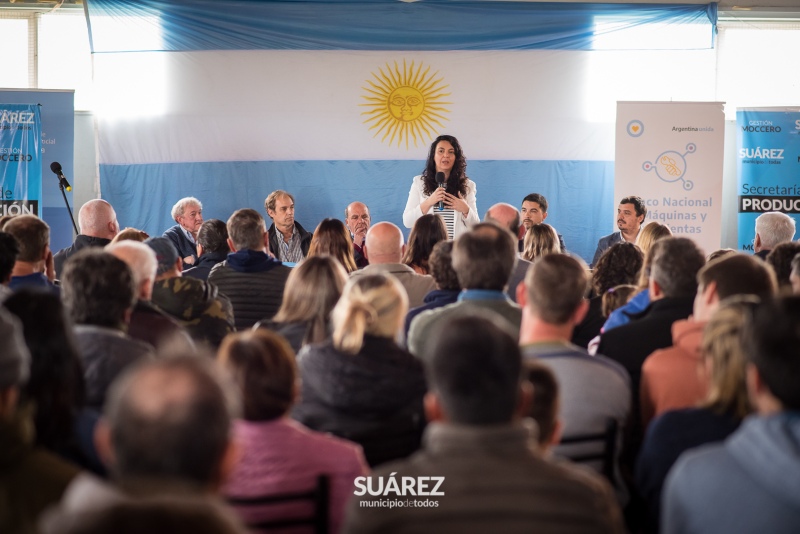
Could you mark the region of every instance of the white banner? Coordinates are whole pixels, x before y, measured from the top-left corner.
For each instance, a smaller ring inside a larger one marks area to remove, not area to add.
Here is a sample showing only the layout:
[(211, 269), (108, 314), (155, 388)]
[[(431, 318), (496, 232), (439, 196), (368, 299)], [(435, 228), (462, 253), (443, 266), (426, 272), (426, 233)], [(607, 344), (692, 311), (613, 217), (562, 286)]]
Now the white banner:
[(708, 254), (719, 248), (721, 240), (722, 184), (724, 132), (724, 102), (617, 102), (615, 178), (615, 203), (625, 196), (638, 195), (645, 200), (648, 211), (646, 221), (656, 220), (669, 226), (674, 235), (692, 238)]

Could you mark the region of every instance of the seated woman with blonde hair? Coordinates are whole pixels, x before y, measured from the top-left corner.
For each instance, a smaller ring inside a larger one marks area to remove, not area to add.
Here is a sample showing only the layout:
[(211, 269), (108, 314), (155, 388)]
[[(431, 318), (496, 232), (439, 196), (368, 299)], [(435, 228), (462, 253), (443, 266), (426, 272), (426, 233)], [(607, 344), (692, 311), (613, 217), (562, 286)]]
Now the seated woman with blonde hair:
[(736, 430), (741, 422), (751, 411), (745, 380), (747, 359), (743, 343), (743, 332), (746, 322), (760, 301), (757, 297), (743, 295), (731, 297), (722, 302), (704, 329), (701, 349), (703, 366), (697, 371), (707, 379), (708, 387), (705, 399), (698, 407), (669, 411), (656, 418), (648, 428), (637, 463), (635, 481), (647, 507), (648, 531), (656, 531), (659, 523), (661, 495), (664, 482), (670, 469), (684, 451), (709, 443), (723, 441)]
[(521, 255), (523, 259), (532, 262), (537, 258), (552, 253), (561, 253), (561, 249), (558, 235), (554, 228), (548, 224), (544, 223), (540, 223), (532, 226), (525, 234), (523, 251)]
[(330, 315), (341, 295), (347, 279), (347, 274), (341, 264), (334, 258), (326, 255), (307, 258), (292, 270), (287, 280), (281, 306), (275, 316), (270, 320), (263, 320), (256, 324), (254, 328), (262, 328), (274, 331), (284, 336), (296, 354), (305, 344), (322, 342), (330, 333)]
[(306, 346), (297, 357), (302, 381), (301, 399), (292, 414), (294, 418), (311, 428), (360, 443), (371, 466), (407, 456), (419, 448), (424, 422), (423, 399), (426, 389), (421, 363), (397, 343), (408, 307), (406, 292), (392, 275), (376, 274), (350, 278), (332, 314), (333, 337), (323, 343)]

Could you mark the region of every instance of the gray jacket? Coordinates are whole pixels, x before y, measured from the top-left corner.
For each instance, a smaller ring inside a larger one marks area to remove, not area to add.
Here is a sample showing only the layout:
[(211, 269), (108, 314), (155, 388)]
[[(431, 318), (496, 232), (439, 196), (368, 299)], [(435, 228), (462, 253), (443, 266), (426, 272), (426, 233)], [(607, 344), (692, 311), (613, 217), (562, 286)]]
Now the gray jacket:
[(797, 412), (784, 412), (769, 416), (750, 416), (724, 443), (705, 446), (689, 451), (681, 456), (666, 479), (662, 508), (662, 533), (667, 534), (677, 533), (728, 534), (763, 532), (773, 534), (800, 533), (800, 416)]
[(100, 409), (104, 406), (107, 389), (117, 376), (127, 367), (143, 359), (155, 358), (155, 354), (152, 346), (147, 343), (133, 339), (123, 332), (115, 329), (90, 325), (76, 325), (74, 331), (83, 366), (86, 385), (86, 405), (91, 408)]

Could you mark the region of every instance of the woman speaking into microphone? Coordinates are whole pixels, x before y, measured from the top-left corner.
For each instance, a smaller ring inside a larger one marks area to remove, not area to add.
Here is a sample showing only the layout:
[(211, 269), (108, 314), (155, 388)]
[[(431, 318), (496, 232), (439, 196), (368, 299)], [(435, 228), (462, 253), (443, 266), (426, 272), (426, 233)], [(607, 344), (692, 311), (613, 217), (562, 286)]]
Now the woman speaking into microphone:
[(425, 168), (422, 174), (414, 177), (403, 216), (403, 223), (406, 228), (412, 228), (416, 220), (423, 215), (433, 213), (441, 215), (445, 222), (449, 238), (454, 239), (469, 227), (479, 222), (476, 203), (476, 184), (466, 176), (466, 159), (456, 137), (448, 135), (441, 135), (434, 140), (430, 148)]

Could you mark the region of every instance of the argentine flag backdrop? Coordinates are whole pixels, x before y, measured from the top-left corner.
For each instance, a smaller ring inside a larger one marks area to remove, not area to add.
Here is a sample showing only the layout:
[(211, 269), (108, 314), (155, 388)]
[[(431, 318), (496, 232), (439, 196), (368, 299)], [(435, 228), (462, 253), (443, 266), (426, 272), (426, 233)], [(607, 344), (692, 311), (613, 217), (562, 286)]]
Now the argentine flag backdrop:
[[(412, 177), (422, 172), (431, 140), (443, 132), (458, 137), (468, 159), (467, 175), (476, 182), (479, 216), (495, 201), (519, 205), (526, 194), (539, 191), (550, 200), (548, 223), (558, 228), (570, 250), (590, 259), (599, 236), (612, 232), (614, 135), (613, 108), (610, 120), (598, 116), (596, 90), (615, 101), (607, 88), (621, 81), (591, 74), (590, 63), (599, 34), (685, 23), (701, 28), (707, 49), (713, 45), (716, 5), (638, 6), (509, 2), (429, 1), (410, 3), (387, 0), (332, 2), (86, 0), (95, 68), (95, 88), (104, 106), (96, 112), (102, 196), (115, 206), (122, 226), (136, 226), (155, 236), (173, 224), (168, 211), (183, 196), (196, 196), (204, 203), (204, 217), (225, 220), (236, 209), (251, 206), (264, 214), (263, 200), (275, 188), (295, 194), (297, 220), (309, 230), (325, 217), (343, 217), (346, 204), (357, 199), (369, 205), (373, 221), (388, 220), (400, 225)], [(664, 65), (644, 66), (640, 76), (658, 76)], [(684, 83), (678, 68), (666, 83)]]

